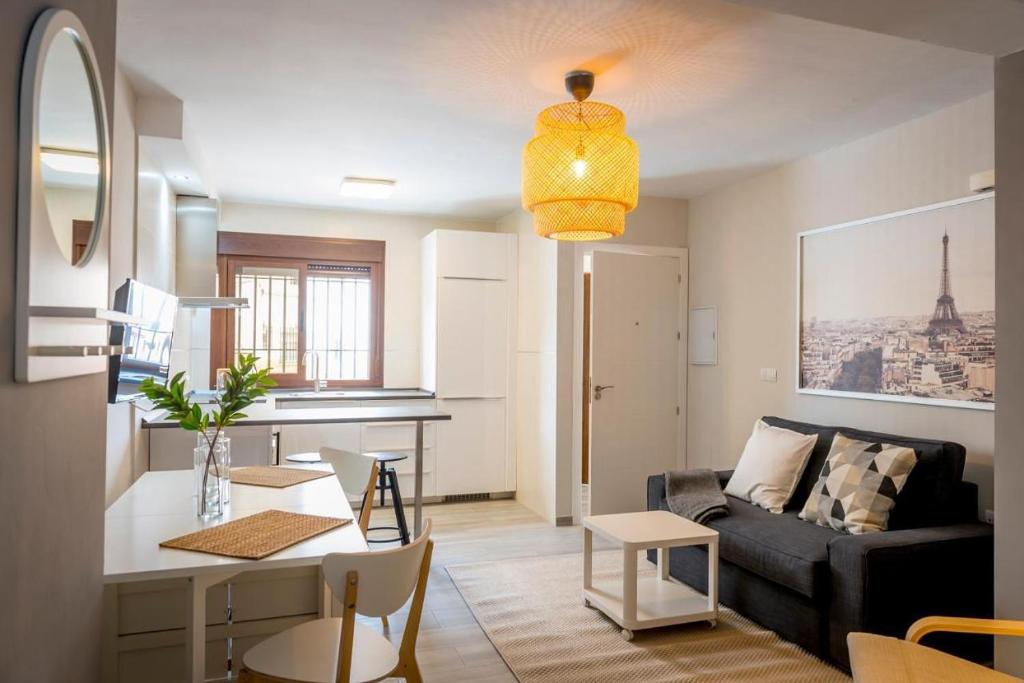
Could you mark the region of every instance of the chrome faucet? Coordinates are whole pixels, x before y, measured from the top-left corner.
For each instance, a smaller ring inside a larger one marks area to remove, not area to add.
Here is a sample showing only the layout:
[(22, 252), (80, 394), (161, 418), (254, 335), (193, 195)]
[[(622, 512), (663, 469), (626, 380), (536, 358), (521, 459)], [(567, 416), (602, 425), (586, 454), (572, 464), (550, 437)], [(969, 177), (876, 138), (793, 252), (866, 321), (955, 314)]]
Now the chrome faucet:
[(304, 367), (307, 367), (307, 361), (311, 356), (313, 360), (313, 390), (315, 393), (319, 393), (321, 385), (319, 374), (319, 355), (317, 351), (313, 350), (308, 350), (304, 353), (302, 362)]

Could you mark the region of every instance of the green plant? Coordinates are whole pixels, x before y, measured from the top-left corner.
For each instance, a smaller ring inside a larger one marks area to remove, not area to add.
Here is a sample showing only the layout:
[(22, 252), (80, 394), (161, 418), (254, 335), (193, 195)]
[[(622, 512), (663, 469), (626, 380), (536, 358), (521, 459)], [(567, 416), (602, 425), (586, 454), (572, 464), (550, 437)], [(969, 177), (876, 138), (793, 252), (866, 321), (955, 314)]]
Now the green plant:
[[(221, 476), (214, 456), (215, 448), (223, 430), (238, 419), (247, 416), (242, 411), (277, 383), (268, 376), (269, 369), (255, 369), (257, 358), (251, 354), (240, 354), (236, 363), (224, 375), (224, 390), (218, 394), (215, 400), (216, 409), (205, 411), (185, 394), (184, 372), (180, 372), (165, 383), (157, 383), (151, 378), (145, 378), (139, 388), (145, 396), (154, 403), (155, 408), (166, 410), (168, 418), (177, 422), (182, 429), (201, 433), (208, 448), (203, 478), (203, 490), (205, 491), (211, 464), (217, 477)], [(201, 496), (200, 513), (205, 514), (205, 497)]]

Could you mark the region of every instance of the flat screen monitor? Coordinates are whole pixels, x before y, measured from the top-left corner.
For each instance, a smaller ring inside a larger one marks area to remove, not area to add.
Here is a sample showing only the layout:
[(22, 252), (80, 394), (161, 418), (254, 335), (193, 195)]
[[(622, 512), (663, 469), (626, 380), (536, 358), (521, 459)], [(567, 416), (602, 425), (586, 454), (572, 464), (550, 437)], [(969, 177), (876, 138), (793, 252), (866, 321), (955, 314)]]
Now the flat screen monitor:
[(110, 357), (108, 401), (112, 403), (136, 399), (142, 396), (139, 386), (146, 377), (159, 382), (167, 381), (169, 373), (173, 328), (178, 306), (177, 297), (129, 278), (115, 293), (113, 309), (140, 319), (139, 323), (111, 326), (110, 344), (132, 347), (131, 353)]

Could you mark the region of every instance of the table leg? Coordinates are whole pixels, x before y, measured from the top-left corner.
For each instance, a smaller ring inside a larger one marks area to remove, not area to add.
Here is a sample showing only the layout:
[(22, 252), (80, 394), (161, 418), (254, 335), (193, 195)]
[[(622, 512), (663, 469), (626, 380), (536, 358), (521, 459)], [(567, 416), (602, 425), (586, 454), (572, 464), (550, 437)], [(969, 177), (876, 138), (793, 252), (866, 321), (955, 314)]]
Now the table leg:
[(186, 681), (201, 683), (206, 680), (206, 593), (208, 588), (234, 576), (234, 572), (225, 574), (205, 575), (189, 577), (188, 586), (188, 599), (186, 603), (185, 645), (186, 655)]
[(592, 532), (589, 528), (584, 528), (583, 533), (583, 589), (592, 589), (592, 559), (593, 537)]
[(415, 475), (414, 498), (414, 537), (418, 539), (422, 531), (423, 476), (423, 438), (424, 424), (422, 420), (416, 421), (415, 440)]
[(332, 618), (335, 612), (334, 607), (336, 600), (332, 590), (326, 582), (321, 565), (318, 571), (319, 573), (319, 606), (318, 610), (320, 618)]
[(669, 560), (670, 548), (657, 548), (657, 563), (658, 575), (661, 580), (669, 581)]
[(118, 645), (119, 630), (118, 619), (118, 584), (105, 584), (103, 595), (103, 638), (101, 668), (101, 680), (105, 683), (114, 683), (119, 680), (118, 669), (119, 660)]
[(708, 584), (707, 591), (709, 607), (709, 611), (713, 611), (717, 618), (718, 606), (718, 540), (708, 543)]
[(637, 618), (637, 550), (629, 544), (624, 544), (623, 549), (623, 620), (625, 629), (631, 629)]

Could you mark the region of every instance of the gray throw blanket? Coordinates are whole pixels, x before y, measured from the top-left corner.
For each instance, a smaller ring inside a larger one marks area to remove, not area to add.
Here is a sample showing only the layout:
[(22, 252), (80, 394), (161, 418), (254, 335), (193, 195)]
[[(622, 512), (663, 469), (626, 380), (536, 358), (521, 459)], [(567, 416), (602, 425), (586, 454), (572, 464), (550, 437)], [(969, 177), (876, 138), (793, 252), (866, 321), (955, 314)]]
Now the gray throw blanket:
[(670, 471), (665, 474), (667, 504), (671, 512), (699, 523), (704, 523), (729, 514), (728, 502), (722, 491), (717, 474), (709, 469), (694, 469), (682, 471)]

